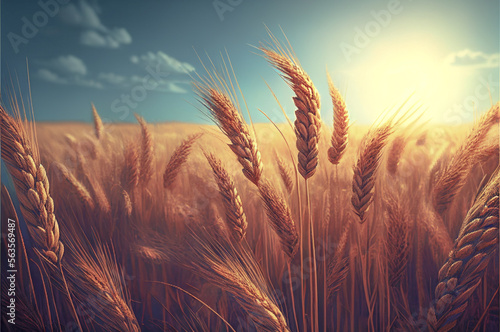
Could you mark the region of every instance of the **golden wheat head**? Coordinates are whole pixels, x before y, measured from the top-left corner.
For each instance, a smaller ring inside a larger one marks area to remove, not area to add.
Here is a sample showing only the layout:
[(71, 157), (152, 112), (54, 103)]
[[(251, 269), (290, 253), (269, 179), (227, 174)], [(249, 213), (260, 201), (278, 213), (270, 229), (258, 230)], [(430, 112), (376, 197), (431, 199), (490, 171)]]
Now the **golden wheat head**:
[(104, 127), (101, 119), (93, 103), (92, 106), (92, 110), (93, 114), (94, 126), (95, 132), (97, 139), (101, 139), (101, 138), (103, 134)]
[(261, 47), (261, 50), (270, 64), (282, 73), (283, 77), (295, 93), (294, 102), (297, 109), (295, 112), (296, 118), (295, 123), (296, 144), (298, 151), (298, 168), (301, 175), (306, 179), (312, 177), (315, 173), (319, 164), (319, 155), (318, 144), (321, 132), (320, 101), (319, 93), (307, 73), (302, 69), (297, 60), (288, 53), (281, 49), (279, 45), (276, 45), (277, 51)]
[(389, 136), (392, 132), (392, 127), (390, 124), (386, 124), (367, 134), (356, 164), (354, 168), (354, 172), (352, 184), (352, 196), (351, 201), (354, 208), (354, 211), (358, 216), (362, 224), (365, 220), (365, 214), (370, 206), (373, 199), (373, 189), (375, 184), (376, 172), (379, 166), (382, 151), (386, 144)]
[(226, 213), (226, 221), (233, 236), (238, 242), (245, 236), (247, 225), (246, 217), (244, 213), (241, 199), (232, 180), (220, 161), (212, 154), (206, 154), (205, 155), (212, 169), (223, 200)]
[(171, 187), (180, 170), (182, 166), (187, 160), (193, 145), (203, 134), (194, 134), (189, 137), (185, 140), (176, 148), (171, 157), (167, 165), (163, 175), (163, 185), (165, 189)]
[(264, 180), (259, 186), (260, 194), (265, 206), (267, 215), (270, 221), (271, 226), (278, 236), (283, 250), (287, 255), (288, 257), (293, 258), (298, 250), (299, 239), (299, 235), (297, 230), (290, 210), (284, 199), (278, 195), (270, 183)]
[(54, 213), (54, 203), (50, 193), (50, 186), (44, 166), (39, 161), (38, 153), (35, 152), (37, 148), (30, 138), (20, 119), (15, 119), (11, 116), (0, 105), (1, 135), (1, 154), (13, 179), (17, 194), (20, 202), (21, 210), (36, 247), (43, 255), (53, 263), (59, 263), (64, 253), (64, 247), (59, 238), (59, 226)]
[(247, 126), (244, 122), (238, 110), (228, 96), (219, 89), (205, 85), (199, 84), (195, 84), (202, 104), (207, 108), (218, 126), (231, 142), (229, 146), (238, 159), (239, 163), (243, 166), (242, 172), (253, 184), (258, 185), (262, 173), (263, 167), (261, 156), (256, 143), (250, 134)]
[(344, 154), (348, 143), (349, 116), (344, 99), (338, 90), (334, 85), (329, 74), (328, 76), (327, 74), (330, 95), (334, 106), (334, 123), (331, 141), (331, 146), (328, 150), (328, 158), (331, 163), (335, 165), (339, 164), (340, 160)]
[(463, 226), (446, 262), (441, 268), (438, 275), (439, 282), (435, 290), (435, 305), (428, 311), (428, 327), (433, 331), (445, 332), (454, 329), (467, 307), (472, 294), (479, 285), (494, 251), (498, 249), (499, 225), (499, 197), (500, 175), (498, 167), (489, 182), (478, 197), (466, 216)]

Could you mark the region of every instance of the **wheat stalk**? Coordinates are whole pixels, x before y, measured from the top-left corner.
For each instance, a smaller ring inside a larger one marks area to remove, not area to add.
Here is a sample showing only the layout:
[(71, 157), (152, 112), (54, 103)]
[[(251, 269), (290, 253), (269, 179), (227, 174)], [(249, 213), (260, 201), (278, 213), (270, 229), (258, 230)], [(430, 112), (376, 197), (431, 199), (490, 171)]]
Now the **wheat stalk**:
[(327, 73), (328, 84), (329, 86), (329, 91), (333, 104), (334, 115), (333, 130), (331, 141), (331, 146), (328, 150), (328, 158), (331, 163), (337, 166), (345, 152), (348, 142), (349, 116), (343, 97), (333, 83), (329, 74)]
[(296, 59), (276, 45), (278, 50), (276, 51), (262, 47), (259, 49), (264, 53), (266, 58), (270, 64), (282, 73), (283, 77), (295, 94), (294, 102), (297, 109), (295, 112), (296, 118), (295, 123), (296, 144), (298, 151), (298, 168), (301, 175), (306, 179), (312, 177), (316, 171), (319, 163), (319, 155), (318, 144), (320, 137), (321, 130), (320, 103), (319, 93), (313, 84), (309, 76), (301, 67)]
[(464, 185), (475, 161), (481, 144), (487, 135), (489, 130), (499, 119), (499, 105), (497, 102), (488, 112), (483, 115), (473, 128), (466, 140), (454, 155), (451, 161), (439, 175), (435, 182), (432, 192), (432, 199), (434, 207), (438, 213), (442, 214), (448, 209), (453, 199)]
[(435, 290), (435, 305), (428, 311), (428, 325), (431, 330), (442, 332), (449, 331), (456, 327), (459, 320), (468, 306), (471, 295), (479, 285), (494, 251), (496, 250), (498, 245), (499, 219), (499, 196), (500, 174), (498, 167), (489, 182), (476, 199), (464, 220), (463, 226), (458, 236), (446, 262), (441, 268), (438, 275), (439, 282)]
[(94, 124), (95, 134), (98, 140), (102, 138), (103, 130), (104, 129), (102, 121), (93, 103), (92, 106), (93, 118)]
[(298, 249), (299, 239), (299, 235), (292, 217), (291, 211), (283, 198), (279, 196), (268, 181), (264, 181), (260, 183), (259, 188), (260, 196), (264, 203), (271, 227), (278, 235), (283, 250), (290, 258), (294, 257)]
[(226, 222), (234, 238), (239, 242), (245, 235), (247, 227), (247, 221), (244, 213), (241, 199), (232, 180), (220, 161), (212, 154), (204, 153), (211, 167), (219, 189), (219, 191), (223, 199), (226, 215)]
[(382, 154), (382, 150), (385, 146), (389, 136), (392, 132), (392, 126), (387, 124), (375, 129), (372, 133), (371, 131), (365, 136), (363, 145), (356, 164), (354, 168), (354, 172), (352, 184), (352, 193), (351, 201), (354, 208), (354, 212), (358, 215), (360, 222), (364, 224), (365, 218), (365, 214), (369, 208), (373, 199), (373, 192), (376, 176), (376, 172), (379, 166), (380, 159)]
[[(44, 332), (48, 330), (44, 323), (42, 315), (35, 305), (31, 302), (26, 294), (18, 291), (16, 294), (16, 317), (15, 324), (16, 330), (21, 331), (40, 332)], [(5, 277), (1, 284), (1, 290), (2, 294), (8, 294), (9, 290), (8, 282)], [(10, 303), (10, 299), (6, 296), (1, 296), (1, 303), (2, 307), (7, 308)], [(2, 326), (7, 326), (7, 318), (2, 318)]]
[(145, 187), (149, 182), (153, 175), (153, 165), (154, 151), (152, 134), (150, 132), (144, 119), (135, 113), (135, 116), (141, 127), (141, 144), (140, 165), (140, 169), (139, 180)]
[(301, 229), (308, 229), (304, 232), (307, 239), (307, 246), (312, 257), (309, 263), (309, 267), (311, 275), (310, 280), (310, 286), (312, 294), (310, 298), (311, 312), (311, 329), (319, 329), (318, 322), (318, 296), (316, 258), (314, 227), (312, 219), (308, 180), (315, 174), (319, 164), (319, 143), (322, 124), (320, 114), (320, 99), (319, 94), (308, 74), (303, 70), (295, 56), (288, 49), (284, 49), (275, 38), (271, 35), (274, 42), (274, 49), (259, 47), (270, 65), (280, 71), (283, 78), (295, 94), (293, 98), (296, 109), (295, 113), (296, 117), (294, 124), (294, 129), (296, 137), (296, 146), (298, 150), (298, 170), (305, 181), (305, 190), (307, 214), (306, 225), (302, 226), (302, 221), (300, 221)]
[(164, 188), (170, 188), (172, 185), (183, 164), (186, 162), (191, 150), (193, 144), (203, 135), (200, 133), (198, 134), (192, 135), (185, 140), (176, 148), (171, 157), (167, 165), (163, 175), (163, 184)]
[(4, 108), (0, 105), (1, 135), (1, 156), (6, 163), (13, 180), (20, 203), (21, 210), (35, 245), (48, 260), (55, 264), (60, 262), (64, 253), (64, 246), (60, 240), (59, 226), (54, 213), (54, 203), (50, 193), (50, 186), (44, 166), (40, 163), (36, 147), (21, 122), (8, 115)]
[[(32, 270), (29, 263), (28, 253), (26, 252), (25, 241), (20, 227), (16, 227), (14, 233), (16, 236), (16, 266), (19, 271), (19, 274), (16, 279), (16, 322), (15, 327), (22, 330), (37, 331), (43, 332), (47, 330), (42, 316), (42, 312), (39, 308), (36, 296), (36, 291), (32, 281)], [(8, 219), (19, 220), (17, 213), (6, 185), (1, 184), (1, 216), (4, 222), (2, 222), (2, 232), (6, 235), (8, 226)], [(8, 296), (10, 280), (6, 276), (1, 282), (1, 304), (5, 309), (10, 304), (10, 300)], [(2, 246), (0, 250), (5, 253), (12, 252), (12, 245), (9, 251), (9, 241), (3, 241)]]

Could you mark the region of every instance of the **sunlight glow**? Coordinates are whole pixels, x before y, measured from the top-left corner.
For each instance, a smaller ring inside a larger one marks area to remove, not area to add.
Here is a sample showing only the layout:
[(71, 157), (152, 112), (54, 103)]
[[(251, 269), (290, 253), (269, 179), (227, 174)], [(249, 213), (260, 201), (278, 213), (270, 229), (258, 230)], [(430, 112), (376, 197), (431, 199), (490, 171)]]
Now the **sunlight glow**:
[(414, 100), (420, 102), (427, 110), (427, 118), (434, 121), (441, 116), (452, 100), (460, 100), (460, 92), (465, 87), (463, 83), (468, 73), (463, 70), (452, 68), (446, 64), (444, 54), (436, 43), (426, 40), (412, 41), (405, 44), (384, 43), (373, 49), (367, 57), (352, 70), (348, 74), (348, 78), (350, 95), (369, 100), (371, 106), (369, 110), (362, 110), (364, 114), (372, 120), (384, 110), (399, 104), (414, 92)]

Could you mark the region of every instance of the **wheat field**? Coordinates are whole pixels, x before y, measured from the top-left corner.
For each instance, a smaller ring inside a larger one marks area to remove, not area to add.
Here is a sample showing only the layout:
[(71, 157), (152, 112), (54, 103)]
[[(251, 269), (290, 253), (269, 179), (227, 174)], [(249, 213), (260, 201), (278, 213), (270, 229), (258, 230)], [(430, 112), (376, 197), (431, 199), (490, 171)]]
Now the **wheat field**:
[[(201, 106), (216, 125), (172, 124), (153, 124), (137, 115), (137, 124), (103, 124), (95, 107), (91, 106), (95, 124), (24, 122), (15, 108), (1, 107), (2, 155), (14, 186), (2, 186), (2, 234), (6, 234), (5, 217), (21, 221), (15, 231), (17, 242), (17, 321), (14, 328), (1, 318), (6, 330), (49, 331), (496, 331), (499, 327), (498, 187), (500, 182), (498, 144), (499, 104), (494, 105), (472, 124), (455, 127), (418, 122), (418, 106), (407, 104), (394, 116), (387, 116), (371, 127), (352, 124), (344, 100), (329, 77), (331, 104), (321, 105), (314, 83), (290, 52), (278, 45), (260, 48), (264, 55), (289, 84), (296, 108), (295, 117), (285, 124), (247, 124), (228, 78), (214, 74), (196, 80), (194, 85)], [(334, 108), (334, 119), (320, 118), (321, 108)], [(2, 263), (7, 260), (7, 240), (3, 237)], [(2, 295), (10, 287), (2, 280)]]

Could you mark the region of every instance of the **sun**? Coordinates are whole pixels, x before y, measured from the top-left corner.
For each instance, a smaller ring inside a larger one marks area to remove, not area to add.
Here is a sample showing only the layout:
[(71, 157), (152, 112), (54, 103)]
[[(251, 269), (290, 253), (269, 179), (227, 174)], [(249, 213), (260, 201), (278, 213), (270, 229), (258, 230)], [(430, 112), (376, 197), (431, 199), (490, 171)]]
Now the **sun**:
[(427, 118), (432, 121), (437, 120), (442, 114), (444, 109), (449, 105), (451, 100), (458, 98), (460, 93), (463, 89), (463, 79), (464, 73), (459, 70), (450, 67), (445, 61), (446, 53), (442, 51), (438, 44), (429, 40), (411, 40), (401, 43), (381, 43), (377, 45), (373, 45), (364, 58), (354, 65), (348, 77), (350, 95), (369, 101), (370, 108), (361, 111), (372, 121), (383, 111), (399, 105), (411, 95), (426, 109)]

